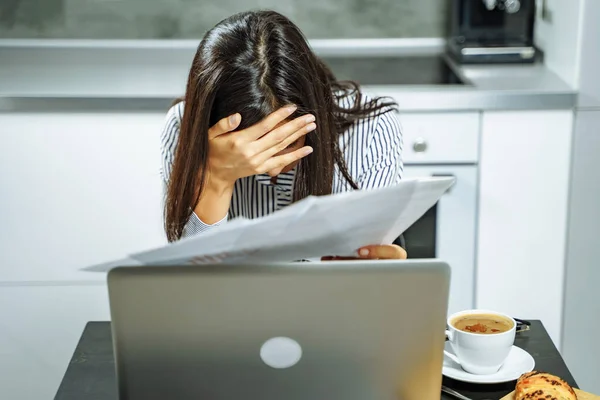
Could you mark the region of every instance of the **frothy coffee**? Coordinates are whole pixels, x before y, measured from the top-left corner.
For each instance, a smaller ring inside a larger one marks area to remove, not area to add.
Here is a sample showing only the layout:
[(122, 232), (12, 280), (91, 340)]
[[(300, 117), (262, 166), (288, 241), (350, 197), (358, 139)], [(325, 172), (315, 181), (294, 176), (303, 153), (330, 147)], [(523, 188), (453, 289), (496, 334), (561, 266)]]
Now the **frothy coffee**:
[(491, 314), (471, 314), (469, 315), (462, 315), (454, 319), (451, 323), (457, 330), (477, 334), (497, 334), (506, 332), (512, 329), (513, 325), (512, 321), (499, 315)]

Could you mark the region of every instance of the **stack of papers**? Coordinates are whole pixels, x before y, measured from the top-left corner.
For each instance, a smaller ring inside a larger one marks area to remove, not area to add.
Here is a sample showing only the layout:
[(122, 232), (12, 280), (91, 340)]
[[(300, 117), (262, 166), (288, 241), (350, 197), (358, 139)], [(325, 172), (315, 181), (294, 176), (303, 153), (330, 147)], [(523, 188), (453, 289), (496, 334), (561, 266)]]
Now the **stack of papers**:
[(323, 256), (356, 256), (357, 249), (367, 245), (391, 243), (433, 206), (454, 182), (454, 178), (409, 178), (394, 186), (381, 189), (349, 192), (326, 196), (308, 197), (266, 217), (251, 220), (238, 218), (196, 236), (184, 239), (162, 247), (133, 254), (126, 258), (87, 268), (83, 270), (103, 272), (118, 266), (157, 265), (186, 265), (228, 263), (255, 263), (280, 262), (319, 258)]

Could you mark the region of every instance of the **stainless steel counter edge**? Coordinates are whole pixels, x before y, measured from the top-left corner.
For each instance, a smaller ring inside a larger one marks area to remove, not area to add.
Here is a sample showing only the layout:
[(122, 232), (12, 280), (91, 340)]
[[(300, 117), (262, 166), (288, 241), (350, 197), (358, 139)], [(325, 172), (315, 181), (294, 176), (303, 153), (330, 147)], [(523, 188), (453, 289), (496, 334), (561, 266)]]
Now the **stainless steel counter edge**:
[[(464, 111), (509, 110), (533, 110), (574, 109), (578, 95), (571, 93), (508, 92), (502, 93), (482, 91), (434, 91), (428, 90), (423, 92), (415, 91), (405, 91), (399, 92), (392, 97), (399, 103), (399, 112), (441, 112)], [(176, 96), (170, 97), (54, 97), (47, 96), (25, 97), (10, 96), (12, 97), (0, 97), (0, 113), (33, 112), (105, 113), (158, 112), (166, 112)], [(375, 93), (385, 95), (391, 95), (388, 90)], [(364, 91), (372, 93), (367, 86)]]

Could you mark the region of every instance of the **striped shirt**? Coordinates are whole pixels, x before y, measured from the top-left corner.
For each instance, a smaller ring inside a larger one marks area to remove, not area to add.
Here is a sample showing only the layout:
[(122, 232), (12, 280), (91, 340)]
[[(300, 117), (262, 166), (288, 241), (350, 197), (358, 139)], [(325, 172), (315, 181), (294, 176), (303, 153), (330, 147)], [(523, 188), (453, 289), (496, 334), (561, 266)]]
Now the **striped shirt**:
[[(380, 188), (396, 184), (402, 177), (403, 170), (402, 153), (403, 144), (400, 126), (396, 113), (391, 110), (386, 113), (357, 121), (340, 136), (340, 145), (347, 165), (348, 171), (353, 180), (361, 190)], [(267, 173), (243, 178), (236, 181), (228, 214), (223, 220), (211, 225), (203, 223), (194, 212), (183, 229), (182, 238), (204, 232), (235, 217), (255, 218), (265, 216), (289, 205), (292, 201), (295, 172), (295, 168), (290, 171), (279, 175), (275, 184), (271, 184), (271, 178)], [(161, 177), (166, 188), (170, 174), (178, 140), (180, 124), (183, 112), (183, 102), (179, 102), (168, 111), (164, 128), (161, 137)], [(349, 184), (335, 166), (332, 193), (338, 193), (353, 190)], [(350, 96), (340, 100), (340, 105), (345, 108), (351, 107), (354, 100)], [(363, 96), (363, 101), (369, 101), (368, 96)]]

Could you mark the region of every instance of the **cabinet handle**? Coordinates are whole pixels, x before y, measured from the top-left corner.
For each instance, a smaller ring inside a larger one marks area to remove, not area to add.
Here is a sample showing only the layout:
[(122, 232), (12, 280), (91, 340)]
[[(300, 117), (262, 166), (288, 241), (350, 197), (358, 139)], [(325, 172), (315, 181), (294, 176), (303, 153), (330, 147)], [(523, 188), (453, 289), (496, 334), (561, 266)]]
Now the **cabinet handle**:
[(418, 153), (421, 153), (426, 151), (427, 149), (427, 143), (425, 139), (423, 138), (418, 138), (414, 141), (413, 146), (413, 150)]
[[(445, 174), (441, 173), (437, 174), (435, 173), (430, 176), (435, 177), (449, 177), (456, 178), (454, 174)], [(448, 188), (445, 193), (450, 193), (451, 190), (454, 185), (453, 185)]]

